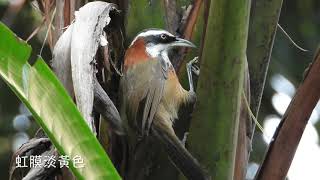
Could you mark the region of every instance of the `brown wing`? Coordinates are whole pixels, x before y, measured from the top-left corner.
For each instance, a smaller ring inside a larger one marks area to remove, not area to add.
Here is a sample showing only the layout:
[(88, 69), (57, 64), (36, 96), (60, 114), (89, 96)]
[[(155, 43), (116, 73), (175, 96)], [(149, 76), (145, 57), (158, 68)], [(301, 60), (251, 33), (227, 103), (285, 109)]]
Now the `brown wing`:
[(128, 69), (123, 78), (122, 87), (125, 87), (123, 92), (125, 97), (126, 111), (128, 119), (130, 124), (136, 126), (143, 136), (148, 134), (155, 114), (158, 108), (160, 102), (163, 95), (164, 84), (167, 77), (167, 68), (164, 68), (160, 60), (153, 59), (142, 63), (140, 63)]

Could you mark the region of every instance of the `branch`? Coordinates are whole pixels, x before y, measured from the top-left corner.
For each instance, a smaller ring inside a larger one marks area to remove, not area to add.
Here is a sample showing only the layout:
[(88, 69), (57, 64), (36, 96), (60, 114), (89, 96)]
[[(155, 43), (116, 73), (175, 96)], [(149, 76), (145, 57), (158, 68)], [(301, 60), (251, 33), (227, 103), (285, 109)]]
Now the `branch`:
[(21, 157), (33, 155), (39, 155), (49, 151), (52, 146), (52, 144), (41, 129), (36, 133), (35, 138), (30, 139), (27, 143), (23, 144), (12, 156), (10, 166), (10, 170), (9, 175), (10, 175), (9, 179), (21, 179), (30, 172), (30, 168), (23, 168), (17, 167), (16, 160), (16, 159), (19, 155)]
[(52, 43), (53, 47), (54, 47), (59, 38), (63, 33), (63, 29), (65, 26), (65, 20), (64, 20), (66, 17), (64, 13), (63, 13), (66, 6), (66, 2), (63, 1), (65, 0), (56, 0), (55, 4), (56, 10), (55, 18), (54, 19), (53, 26), (55, 27), (53, 31), (52, 38)]
[(165, 15), (166, 23), (166, 27), (168, 31), (174, 34), (176, 34), (179, 27), (179, 19), (177, 11), (177, 4), (176, 0), (164, 0), (165, 11), (166, 17)]
[[(198, 15), (199, 17), (201, 7), (203, 0), (195, 0), (193, 6), (192, 4), (191, 10), (187, 11), (189, 10), (187, 8), (186, 12), (188, 14), (184, 15), (187, 16), (186, 20), (182, 19), (182, 21), (179, 30), (181, 33), (184, 39), (191, 40), (192, 38), (193, 33), (195, 25), (197, 21)], [(184, 60), (186, 56), (188, 48), (181, 48), (177, 54), (179, 55), (177, 56), (175, 56), (172, 61), (173, 65), (177, 71), (178, 73), (182, 65)]]
[(183, 37), (186, 39), (190, 40), (192, 37), (193, 31), (198, 18), (202, 2), (204, 1), (202, 0), (195, 0), (193, 5), (192, 6), (191, 10), (188, 15), (186, 22), (182, 22), (183, 24), (181, 26), (181, 30), (183, 33)]
[(41, 154), (40, 157), (51, 157), (53, 156), (55, 160), (54, 162), (54, 166), (56, 167), (45, 167), (45, 162), (42, 162), (41, 166), (40, 168), (36, 167), (32, 167), (28, 173), (23, 179), (24, 180), (37, 180), (50, 179), (54, 179), (54, 177), (60, 173), (59, 163), (58, 158), (59, 160), (59, 155), (57, 151), (54, 146), (51, 146), (49, 149)]
[(302, 135), (310, 117), (310, 116), (320, 97), (320, 51), (318, 50), (315, 57), (314, 62), (312, 63), (306, 76), (302, 83), (299, 87), (286, 112), (275, 133), (273, 137), (274, 140), (270, 143), (268, 150), (263, 163), (258, 172), (256, 176), (256, 180), (267, 180), (271, 179), (276, 180), (280, 180), (285, 179), (287, 173), (292, 161)]
[(115, 106), (107, 94), (103, 89), (96, 78), (94, 78), (94, 108), (104, 117), (103, 119), (107, 120), (113, 131), (114, 132), (120, 135), (126, 134), (125, 133), (125, 129), (119, 113)]

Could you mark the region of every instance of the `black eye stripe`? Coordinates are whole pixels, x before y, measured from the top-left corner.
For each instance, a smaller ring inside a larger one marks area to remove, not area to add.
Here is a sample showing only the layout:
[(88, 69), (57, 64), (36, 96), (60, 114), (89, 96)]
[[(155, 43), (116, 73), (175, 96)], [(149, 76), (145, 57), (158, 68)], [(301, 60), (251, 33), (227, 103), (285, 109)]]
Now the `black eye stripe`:
[(169, 34), (157, 34), (159, 35), (154, 35), (146, 36), (144, 39), (146, 43), (161, 44), (167, 44), (175, 41), (176, 39), (176, 37), (168, 35)]
[(159, 44), (160, 43), (165, 43), (163, 44), (168, 43), (175, 41), (176, 38), (168, 35), (166, 34), (160, 34), (157, 39), (158, 39)]

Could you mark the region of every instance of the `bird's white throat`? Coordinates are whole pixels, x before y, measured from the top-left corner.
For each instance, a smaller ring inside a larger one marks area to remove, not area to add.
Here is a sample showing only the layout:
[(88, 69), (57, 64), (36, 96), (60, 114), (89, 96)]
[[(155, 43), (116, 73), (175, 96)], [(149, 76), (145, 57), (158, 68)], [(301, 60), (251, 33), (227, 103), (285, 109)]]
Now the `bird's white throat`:
[(150, 45), (147, 45), (146, 47), (146, 51), (148, 54), (149, 55), (153, 58), (161, 57), (164, 61), (167, 67), (171, 67), (172, 65), (168, 55), (168, 52), (169, 48), (165, 45), (160, 44), (156, 45), (152, 45), (154, 44)]

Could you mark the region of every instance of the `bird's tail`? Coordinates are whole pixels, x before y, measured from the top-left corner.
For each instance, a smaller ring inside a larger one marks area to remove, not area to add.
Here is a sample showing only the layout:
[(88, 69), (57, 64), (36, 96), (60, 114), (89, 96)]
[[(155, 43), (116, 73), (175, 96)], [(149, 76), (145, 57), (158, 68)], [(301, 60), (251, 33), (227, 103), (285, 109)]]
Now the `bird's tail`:
[(167, 152), (170, 158), (178, 169), (181, 171), (188, 180), (210, 180), (210, 179), (203, 170), (198, 162), (189, 152), (184, 146), (178, 137), (169, 130), (161, 125), (157, 125), (157, 123), (153, 123), (152, 131), (156, 138), (160, 140), (164, 145)]

